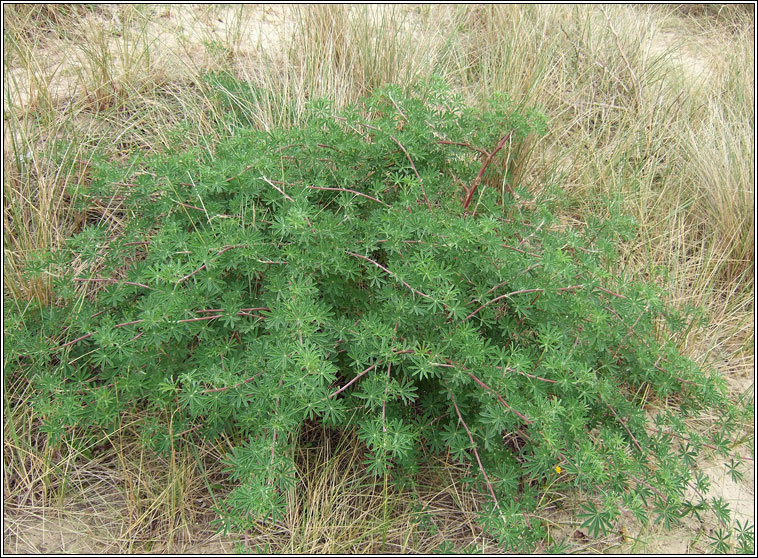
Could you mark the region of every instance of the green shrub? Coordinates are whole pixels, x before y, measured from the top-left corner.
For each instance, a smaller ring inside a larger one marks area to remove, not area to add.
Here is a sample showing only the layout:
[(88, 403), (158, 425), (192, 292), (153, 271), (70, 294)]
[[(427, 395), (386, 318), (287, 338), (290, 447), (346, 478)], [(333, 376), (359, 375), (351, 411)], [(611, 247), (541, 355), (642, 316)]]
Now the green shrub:
[[(264, 132), (243, 128), (208, 153), (193, 151), (155, 156), (127, 167), (106, 167), (90, 195), (128, 194), (124, 205), (134, 213), (118, 234), (93, 225), (71, 238), (65, 250), (40, 259), (32, 273), (53, 273), (62, 304), (7, 318), (8, 373), (29, 374), (38, 393), (36, 403), (51, 441), (84, 439), (90, 427), (112, 429), (123, 410), (141, 409), (145, 443), (160, 452), (190, 436), (227, 436), (237, 443), (227, 460), (231, 493), (218, 511), (224, 528), (243, 531), (258, 521), (275, 520), (285, 512), (285, 491), (294, 482), (291, 446), (303, 421), (314, 420), (334, 428), (356, 428), (370, 455), (365, 467), (379, 476), (411, 480), (424, 457), (438, 452), (472, 464), (476, 485), (492, 502), (482, 510), (482, 524), (508, 549), (532, 551), (546, 534), (534, 512), (542, 490), (580, 490), (585, 496), (583, 524), (593, 536), (609, 532), (623, 509), (669, 526), (687, 513), (698, 515), (711, 503), (696, 456), (707, 445), (727, 454), (738, 411), (728, 400), (722, 379), (705, 373), (677, 351), (676, 338), (701, 320), (696, 311), (667, 308), (657, 287), (626, 277), (617, 244), (634, 234), (634, 225), (609, 201), (607, 220), (591, 219), (581, 231), (558, 226), (559, 190), (533, 198), (512, 181), (518, 148), (529, 135), (543, 133), (547, 122), (537, 111), (517, 113), (504, 98), (493, 99), (486, 111), (471, 110), (436, 81), (408, 94), (392, 86), (337, 114), (327, 101), (311, 102), (302, 127)], [(712, 408), (720, 418), (714, 439), (691, 430), (687, 421)], [(676, 403), (650, 417), (645, 408), (655, 399)], [(95, 296), (81, 296), (81, 283), (100, 285)]]

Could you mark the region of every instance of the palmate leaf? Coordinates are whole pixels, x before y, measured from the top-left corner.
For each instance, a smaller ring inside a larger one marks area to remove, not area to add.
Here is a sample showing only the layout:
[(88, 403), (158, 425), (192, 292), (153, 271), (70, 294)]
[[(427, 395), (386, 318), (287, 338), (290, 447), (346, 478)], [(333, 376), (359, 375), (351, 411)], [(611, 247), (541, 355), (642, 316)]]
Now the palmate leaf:
[(739, 455), (737, 458), (732, 457), (730, 461), (727, 464), (727, 469), (730, 476), (735, 483), (739, 482), (743, 479), (744, 473), (738, 469), (743, 464), (742, 459)]
[(738, 540), (738, 547), (737, 552), (741, 554), (752, 554), (754, 551), (754, 525), (749, 523), (746, 519), (744, 522), (737, 520), (735, 522), (736, 525), (735, 530)]
[(609, 512), (598, 509), (592, 501), (580, 504), (586, 513), (580, 513), (579, 518), (584, 520), (581, 525), (589, 530), (591, 536), (596, 537), (609, 533), (613, 527), (611, 516)]

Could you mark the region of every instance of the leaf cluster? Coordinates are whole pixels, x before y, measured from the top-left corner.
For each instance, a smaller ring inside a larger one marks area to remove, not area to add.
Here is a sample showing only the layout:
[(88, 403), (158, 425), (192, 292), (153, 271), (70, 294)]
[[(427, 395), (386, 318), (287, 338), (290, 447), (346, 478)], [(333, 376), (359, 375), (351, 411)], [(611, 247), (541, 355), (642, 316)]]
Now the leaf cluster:
[[(339, 112), (325, 99), (311, 102), (301, 127), (261, 131), (242, 126), (208, 153), (194, 150), (153, 155), (126, 168), (111, 166), (94, 186), (107, 196), (118, 185), (134, 215), (116, 236), (101, 227), (87, 227), (34, 270), (56, 276), (56, 289), (64, 303), (8, 322), (10, 365), (33, 375), (37, 405), (52, 441), (79, 436), (87, 427), (114, 428), (121, 411), (142, 408), (144, 442), (161, 452), (189, 436), (228, 437), (237, 443), (226, 460), (232, 492), (219, 513), (226, 528), (244, 530), (258, 520), (275, 520), (285, 512), (285, 491), (295, 483), (290, 449), (305, 420), (357, 431), (368, 452), (367, 468), (377, 475), (412, 475), (426, 455), (445, 454), (472, 465), (473, 482), (492, 502), (482, 511), (482, 523), (507, 548), (532, 551), (544, 533), (534, 513), (544, 487), (585, 493), (584, 520), (593, 536), (609, 532), (623, 509), (668, 526), (709, 502), (697, 471), (697, 456), (706, 446), (727, 449), (738, 418), (721, 381), (678, 353), (676, 338), (700, 318), (695, 310), (668, 308), (659, 289), (625, 275), (617, 244), (634, 234), (634, 225), (610, 199), (606, 220), (589, 220), (581, 230), (562, 227), (556, 216), (561, 191), (552, 187), (536, 198), (514, 181), (518, 150), (528, 136), (543, 134), (548, 123), (538, 111), (520, 111), (501, 96), (476, 111), (434, 79), (411, 92), (390, 86)], [(723, 420), (714, 441), (690, 431), (686, 420), (715, 408)], [(647, 406), (656, 399), (676, 401), (676, 410), (649, 415)], [(95, 296), (81, 296), (81, 284), (98, 286)]]

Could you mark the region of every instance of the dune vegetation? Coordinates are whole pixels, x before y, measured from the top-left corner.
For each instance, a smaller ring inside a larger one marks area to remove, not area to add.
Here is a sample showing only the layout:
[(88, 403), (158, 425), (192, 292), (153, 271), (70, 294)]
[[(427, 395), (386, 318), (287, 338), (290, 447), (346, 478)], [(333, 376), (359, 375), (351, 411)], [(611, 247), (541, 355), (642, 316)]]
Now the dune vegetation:
[[(90, 227), (113, 237), (128, 229), (138, 212), (126, 194), (99, 195), (98, 183), (111, 164), (130, 165), (137, 153), (148, 156), (194, 149), (207, 155), (243, 127), (259, 132), (296, 129), (310, 119), (309, 102), (327, 97), (338, 112), (392, 84), (408, 90), (439, 78), (468, 106), (483, 110), (492, 97), (503, 96), (520, 112), (535, 110), (546, 117), (543, 133), (527, 133), (506, 159), (508, 182), (535, 197), (560, 189), (561, 201), (554, 231), (587, 228), (607, 216), (609, 197), (639, 226), (616, 246), (625, 273), (659, 287), (668, 305), (701, 308), (703, 320), (693, 320), (675, 340), (678, 350), (696, 364), (720, 374), (730, 399), (750, 410), (754, 403), (755, 5), (537, 5), (229, 6), (6, 4), (4, 8), (3, 253), (3, 319), (21, 328), (31, 308), (56, 308), (73, 297), (60, 293), (54, 274), (39, 272), (39, 259)], [(272, 523), (261, 523), (241, 534), (219, 534), (215, 509), (228, 492), (226, 459), (235, 441), (187, 437), (183, 444), (157, 454), (145, 442), (138, 407), (119, 415), (117, 428), (93, 434), (85, 446), (51, 442), (38, 406), (33, 370), (15, 357), (3, 384), (4, 552), (155, 552), (410, 553), (503, 551), (477, 520), (488, 494), (471, 490), (468, 479), (479, 472), (450, 454), (430, 458), (418, 472), (415, 489), (405, 491), (380, 480), (365, 466), (369, 451), (362, 437), (313, 422), (302, 427), (293, 451), (295, 486), (284, 494), (289, 512)], [(726, 454), (708, 443), (698, 458), (710, 481), (712, 496), (729, 505), (732, 513), (722, 526), (712, 515), (642, 525), (632, 513), (622, 513), (599, 535), (583, 524), (586, 503), (572, 491), (543, 486), (534, 514), (545, 528), (543, 549), (553, 545), (565, 552), (685, 553), (753, 551), (754, 499), (754, 417), (746, 412)], [(721, 417), (715, 413), (690, 419), (687, 428), (707, 440)], [(95, 280), (74, 284), (74, 300), (87, 300), (104, 288)], [(660, 397), (653, 405), (658, 413), (677, 402)], [(87, 273), (84, 259), (69, 263)], [(5, 349), (4, 369), (13, 352)]]

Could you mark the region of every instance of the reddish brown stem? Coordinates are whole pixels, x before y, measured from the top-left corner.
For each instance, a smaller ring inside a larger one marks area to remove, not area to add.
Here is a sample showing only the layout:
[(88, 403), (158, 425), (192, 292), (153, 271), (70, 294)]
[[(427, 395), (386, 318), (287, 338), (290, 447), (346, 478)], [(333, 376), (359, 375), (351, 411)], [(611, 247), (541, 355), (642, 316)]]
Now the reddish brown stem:
[[(219, 318), (224, 316), (224, 314), (220, 314), (216, 315), (203, 317), (200, 317), (178, 320), (177, 323), (188, 323), (207, 320), (211, 320)], [(263, 317), (259, 315), (241, 311), (240, 311), (235, 314), (241, 316), (252, 316), (263, 319)]]
[[(269, 468), (272, 468), (274, 463), (276, 442), (278, 434), (278, 430), (275, 429), (273, 435)], [(280, 398), (281, 397), (277, 396), (275, 402), (275, 413), (279, 414), (278, 411)], [(280, 391), (283, 384), (283, 376), (279, 383), (279, 389)], [(269, 477), (267, 484), (271, 484), (273, 481), (273, 477)]]
[[(633, 332), (642, 317), (648, 312), (650, 305), (648, 304), (643, 310), (637, 318), (633, 324), (627, 331), (623, 339), (619, 343), (617, 348), (612, 357), (612, 361), (616, 359), (620, 350), (622, 346), (626, 340)], [(625, 326), (625, 322), (621, 321), (623, 322)]]
[(348, 387), (354, 383), (361, 377), (377, 366), (382, 361), (380, 361), (372, 365), (359, 374), (344, 386), (333, 393), (328, 397), (331, 398), (337, 395), (348, 388)]
[(419, 182), (425, 202), (430, 211), (432, 210), (432, 207), (424, 189), (423, 182), (420, 176), (412, 159), (407, 151), (403, 145), (392, 135), (388, 134), (389, 138), (399, 146), (406, 156)]
[(232, 386), (223, 387), (205, 390), (201, 392), (202, 394), (215, 393), (227, 391), (248, 383), (252, 381), (263, 374), (263, 371), (249, 378)]
[(542, 291), (541, 291), (536, 294), (536, 295), (532, 300), (529, 305), (530, 307), (534, 305), (534, 304), (539, 298), (542, 294)]
[(383, 205), (389, 208), (391, 206), (382, 201), (378, 199), (360, 192), (351, 189), (332, 187), (308, 186), (308, 188), (312, 189), (330, 191), (339, 191), (351, 193), (360, 196), (367, 198)]
[(446, 145), (454, 145), (464, 147), (479, 152), (486, 157), (490, 157), (490, 153), (484, 149), (476, 147), (464, 142), (455, 142), (447, 140), (438, 140), (436, 143)]
[[(224, 181), (229, 182), (240, 176), (255, 166), (253, 165), (248, 165), (237, 175), (230, 177)], [(285, 148), (288, 147), (293, 147), (291, 146), (285, 146)], [(279, 150), (284, 149), (283, 147)]]
[(467, 196), (464, 202), (464, 212), (467, 211), (474, 194), (481, 182), (483, 176), (487, 168), (494, 157), (505, 145), (512, 136), (513, 130), (500, 139), (494, 150), (486, 157), (479, 172), (473, 182), (470, 188)]
[[(92, 333), (87, 334), (61, 345), (53, 350), (55, 351), (59, 350), (95, 335), (95, 332), (90, 332)], [(115, 325), (113, 329), (118, 328), (136, 324), (143, 322), (145, 320), (137, 320), (123, 323)]]
[[(678, 376), (674, 376), (677, 380), (683, 383), (693, 385), (699, 385), (695, 382), (691, 382), (693, 381), (686, 380)], [(657, 365), (654, 365), (655, 368), (664, 373), (667, 373), (666, 370), (661, 367)]]
[[(468, 436), (480, 470), (492, 497), (496, 507), (500, 507), (487, 474), (483, 466), (477, 450), (475, 442), (472, 435), (461, 414), (454, 397), (448, 386), (449, 394), (454, 406), (456, 413)], [(444, 383), (447, 387), (447, 382)]]
[(88, 338), (93, 336), (95, 332), (93, 332), (80, 337), (66, 343), (52, 350), (54, 350), (54, 351), (62, 349), (68, 346), (76, 343), (80, 341)]
[(180, 437), (192, 432), (193, 432), (199, 429), (204, 425), (201, 424), (185, 430), (177, 435), (178, 436)]
[[(204, 264), (192, 272), (181, 278), (176, 282), (177, 285), (182, 282), (188, 279), (206, 268), (206, 264)], [(220, 255), (231, 249), (235, 248), (246, 247), (246, 245), (231, 245), (223, 248), (218, 251), (215, 255)]]
[[(398, 145), (406, 156), (419, 182), (425, 202), (428, 208), (432, 210), (431, 204), (425, 192), (423, 182), (411, 157), (405, 147), (392, 135), (375, 126), (363, 123), (357, 123), (361, 126), (384, 133), (397, 145)], [(345, 122), (347, 120), (342, 117), (336, 117), (334, 118)]]
[(548, 383), (557, 383), (557, 381), (541, 377), (528, 373), (515, 369), (506, 366), (505, 370), (515, 372), (522, 375)]
[[(663, 434), (669, 436), (678, 438), (686, 441), (690, 442), (692, 441), (688, 438), (673, 432), (666, 432), (658, 431), (652, 428), (646, 427), (650, 431), (659, 434)], [(754, 461), (753, 457), (746, 456), (738, 453), (732, 454), (744, 460)], [(710, 449), (718, 451), (718, 448), (715, 446), (701, 442), (702, 445)]]
[[(55, 351), (59, 350), (91, 337), (96, 334), (95, 332), (91, 332), (57, 347), (51, 350)], [(185, 323), (215, 319), (223, 316), (223, 314), (211, 316), (178, 320), (177, 323)], [(144, 322), (145, 320), (141, 319), (118, 324), (112, 327), (114, 329), (137, 324)], [(245, 315), (252, 316), (263, 319), (263, 316), (262, 316), (241, 311), (235, 315)], [(197, 313), (207, 312), (210, 310), (198, 310)], [(131, 340), (134, 340), (144, 334), (142, 333)], [(258, 310), (269, 310), (266, 308), (261, 308)]]
[(192, 272), (186, 275), (177, 281), (177, 285), (178, 284), (188, 279), (203, 270), (206, 269), (206, 264), (204, 264)]
[[(267, 307), (256, 307), (254, 308), (244, 308), (240, 309), (240, 312), (267, 311), (271, 310)], [(224, 309), (209, 309), (197, 310), (196, 313), (215, 313), (224, 312)]]
[[(517, 294), (521, 294), (534, 292), (542, 294), (545, 290), (540, 288), (536, 288), (534, 289), (525, 289), (501, 295), (489, 301), (478, 308), (466, 317), (463, 321), (466, 321), (487, 306), (504, 298)], [(562, 287), (557, 289), (558, 292), (573, 291), (584, 287), (584, 285), (573, 285), (575, 286)]]
[(525, 289), (523, 290), (516, 291), (509, 293), (503, 294), (493, 299), (482, 305), (466, 317), (463, 321), (466, 321), (475, 315), (480, 311), (487, 306), (504, 298), (509, 297), (516, 294), (520, 294), (534, 292), (539, 292), (543, 289)]
[[(500, 287), (508, 283), (509, 281), (510, 280), (505, 280), (492, 288), (485, 293), (486, 294), (488, 294), (496, 290)], [(468, 304), (474, 303), (475, 299), (472, 299)]]
[(385, 434), (387, 430), (386, 425), (386, 406), (387, 394), (389, 386), (391, 366), (391, 362), (389, 362), (387, 370), (387, 384), (385, 387), (384, 395), (382, 403), (382, 421), (383, 431)]
[(329, 149), (333, 150), (339, 153), (343, 153), (340, 150), (332, 146), (326, 144), (316, 143), (317, 147)]
[(206, 211), (205, 209), (201, 207), (195, 206), (182, 202), (175, 202), (177, 203), (181, 206), (190, 209), (192, 209), (205, 212)]
[(189, 319), (178, 320), (178, 323), (187, 323), (200, 321), (211, 320), (216, 319), (223, 316), (223, 313), (218, 315), (202, 317), (198, 317)]
[(138, 286), (149, 289), (154, 290), (153, 288), (147, 285), (141, 283), (126, 281), (120, 281), (116, 279), (110, 278), (74, 278), (73, 281), (86, 282), (105, 282), (116, 283), (121, 282), (122, 284)]
[(501, 244), (501, 246), (512, 250), (538, 258), (542, 258), (542, 256), (538, 254), (529, 252), (526, 251), (506, 244)]
[(642, 453), (644, 453), (641, 447), (636, 438), (629, 429), (624, 421), (620, 418), (616, 412), (610, 405), (606, 404), (613, 414), (618, 421), (624, 428), (630, 436), (638, 450)]
[(392, 97), (391, 95), (387, 94), (387, 96), (390, 100), (392, 103), (394, 107), (407, 123), (408, 119), (404, 112), (401, 109)]
[(613, 296), (624, 299), (626, 298), (625, 296), (611, 291), (599, 286), (595, 287), (595, 288)]
[(294, 203), (294, 199), (287, 195), (283, 190), (278, 187), (271, 181), (267, 178), (262, 176), (261, 178), (265, 181), (271, 186), (279, 192), (288, 200)]
[[(175, 202), (177, 203), (181, 206), (186, 208), (204, 212), (207, 214), (206, 208), (191, 205), (183, 202)], [(212, 217), (221, 218), (231, 218), (231, 216), (230, 215), (222, 214), (217, 214)]]
[(399, 281), (405, 286), (413, 292), (418, 294), (426, 298), (432, 299), (431, 297), (422, 292), (417, 290), (410, 285), (406, 282), (401, 279), (394, 273), (388, 269), (377, 262), (365, 256), (345, 250), (348, 254), (368, 261), (374, 265), (378, 267)]
[(501, 396), (472, 373), (467, 371), (468, 375), (478, 383), (482, 387), (493, 393), (495, 395), (502, 405), (515, 414), (525, 422), (528, 424), (532, 424), (532, 422), (524, 415), (514, 409), (507, 404)]

